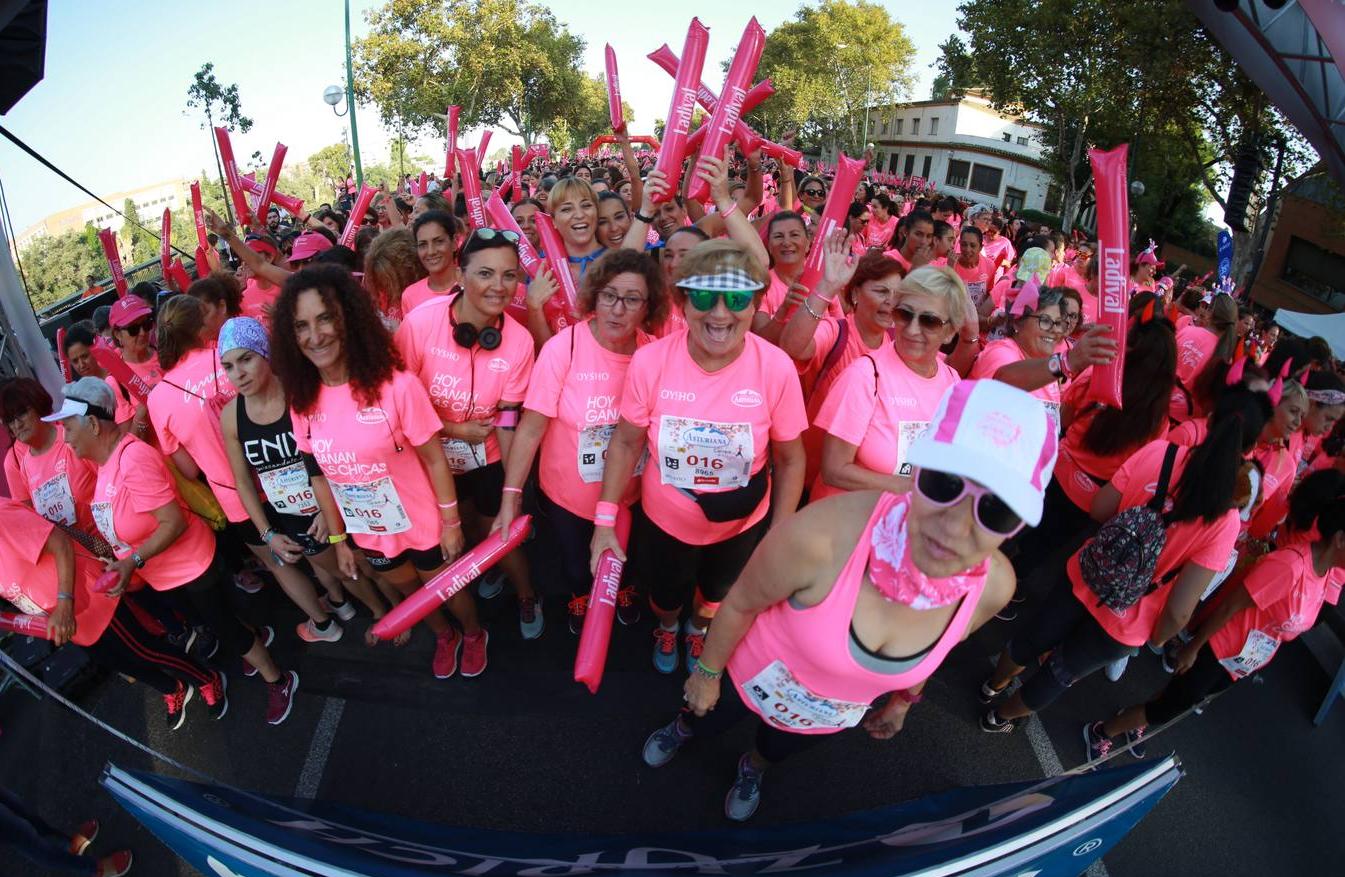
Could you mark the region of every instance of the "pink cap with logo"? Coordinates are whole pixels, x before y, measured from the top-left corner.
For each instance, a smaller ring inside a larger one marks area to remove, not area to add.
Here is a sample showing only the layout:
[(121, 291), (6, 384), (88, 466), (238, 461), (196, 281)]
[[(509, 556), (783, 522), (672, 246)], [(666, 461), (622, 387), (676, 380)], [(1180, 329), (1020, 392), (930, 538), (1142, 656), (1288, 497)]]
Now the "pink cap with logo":
[(963, 380), (949, 389), (941, 400), (929, 428), (910, 448), (908, 459), (913, 466), (958, 475), (978, 483), (990, 490), (1032, 527), (1040, 523), (1045, 489), (1051, 477), (1057, 454), (1056, 423), (1040, 400), (1021, 390), (995, 380)]
[(309, 231), (302, 234), (294, 241), (289, 261), (293, 263), (310, 259), (333, 246), (330, 240), (321, 233), (314, 231)]
[(143, 317), (152, 315), (153, 311), (143, 299), (134, 294), (128, 294), (117, 301), (112, 305), (109, 314), (109, 325), (118, 329), (131, 325)]

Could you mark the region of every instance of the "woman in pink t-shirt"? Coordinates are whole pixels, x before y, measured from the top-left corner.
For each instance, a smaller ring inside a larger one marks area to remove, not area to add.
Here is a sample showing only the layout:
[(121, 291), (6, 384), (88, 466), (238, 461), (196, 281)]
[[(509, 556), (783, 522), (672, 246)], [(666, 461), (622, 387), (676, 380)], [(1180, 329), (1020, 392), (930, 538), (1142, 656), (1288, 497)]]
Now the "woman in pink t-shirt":
[(899, 219), (895, 213), (895, 206), (888, 196), (880, 194), (874, 197), (871, 203), (872, 216), (865, 233), (864, 242), (867, 247), (881, 250), (887, 248), (895, 231)]
[[(151, 387), (157, 384), (163, 373), (159, 360), (151, 346), (155, 324), (154, 314), (148, 304), (134, 294), (128, 294), (113, 304), (109, 316), (109, 323), (114, 341), (124, 362)], [(134, 406), (134, 413), (130, 419), (119, 419), (119, 423), (130, 423), (129, 429), (139, 438), (153, 440), (147, 406), (143, 404)], [(121, 387), (117, 386), (117, 397), (123, 397)]]
[(1092, 539), (1070, 558), (1045, 603), (1001, 652), (997, 667), (981, 687), (981, 701), (988, 704), (1005, 692), (1011, 680), (1049, 651), (1052, 656), (1011, 697), (990, 709), (980, 720), (983, 732), (1010, 733), (1017, 720), (1048, 707), (1069, 687), (1116, 660), (1136, 654), (1146, 643), (1157, 648), (1174, 637), (1188, 621), (1205, 589), (1225, 566), (1236, 541), (1239, 519), (1235, 493), (1239, 470), (1272, 412), (1267, 395), (1238, 388), (1225, 393), (1211, 419), (1210, 435), (1195, 449), (1155, 440), (1132, 455), (1094, 499), (1090, 516), (1100, 524), (1109, 521), (1119, 512), (1152, 503), (1165, 468), (1170, 471), (1164, 514), (1166, 540), (1156, 560), (1151, 589), (1131, 605), (1116, 609), (1104, 604), (1086, 582), (1079, 555), (1091, 549)]
[(1140, 736), (1149, 725), (1164, 725), (1245, 677), (1262, 670), (1278, 652), (1278, 648), (1315, 624), (1324, 603), (1336, 604), (1339, 593), (1332, 590), (1331, 579), (1345, 571), (1345, 474), (1327, 469), (1303, 480), (1294, 497), (1300, 531), (1316, 531), (1317, 537), (1264, 555), (1241, 582), (1217, 599), (1190, 639), (1166, 657), (1176, 675), (1166, 687), (1147, 702), (1124, 709), (1108, 720), (1085, 724), (1084, 733), (1090, 760), (1109, 754), (1115, 738)]
[[(960, 250), (957, 257), (951, 264), (953, 268), (966, 285), (969, 297), (979, 313), (986, 322), (994, 306), (985, 304), (991, 301), (989, 293), (993, 286), (996, 274), (995, 263), (982, 252), (983, 235), (978, 227), (968, 223), (962, 228), (960, 236)], [(988, 330), (988, 322), (982, 325), (982, 331)]]
[[(354, 580), (360, 573), (350, 536), (394, 597), (414, 593), (461, 553), (465, 544), (454, 481), (439, 440), (442, 423), (419, 377), (402, 370), (402, 359), (368, 295), (343, 268), (319, 264), (299, 271), (288, 281), (276, 306), (271, 342), (272, 370), (290, 395), (294, 439), (299, 450), (311, 456), (326, 478), (311, 482), (324, 519), (335, 528), (328, 540), (336, 546), (341, 573)], [(437, 609), (426, 616), (425, 623), (437, 639), (431, 668), (438, 679), (456, 673), (460, 644), (464, 676), (478, 676), (486, 667), (487, 633), (478, 622), (474, 598), (466, 588), (446, 602), (464, 630), (462, 636)]]
[(402, 298), (402, 291), (427, 277), (417, 253), (416, 241), (410, 230), (405, 228), (395, 228), (379, 234), (370, 245), (365, 257), (364, 268), (364, 286), (373, 296), (384, 324), (389, 330), (395, 332), (404, 317)]
[(1232, 361), (1237, 340), (1237, 305), (1230, 295), (1217, 295), (1202, 315), (1207, 325), (1189, 325), (1179, 330), (1176, 335), (1178, 358), (1175, 385), (1169, 412), (1170, 419), (1179, 423), (1205, 416), (1213, 406), (1219, 381)]
[(809, 293), (796, 283), (803, 272), (810, 247), (810, 240), (801, 215), (788, 211), (781, 211), (771, 218), (767, 226), (766, 245), (770, 260), (766, 291), (754, 319), (753, 330), (773, 343), (777, 342), (788, 318), (798, 306), (795, 300)]
[(11, 499), (29, 506), (48, 520), (91, 535), (97, 533), (90, 508), (96, 480), (96, 466), (78, 457), (65, 442), (63, 427), (41, 420), (52, 413), (52, 400), (41, 384), (30, 378), (14, 378), (0, 386), (0, 419), (10, 432), (14, 444), (4, 453), (4, 470)]
[(450, 294), (459, 287), (460, 277), (456, 259), (458, 240), (458, 224), (452, 214), (445, 211), (429, 210), (414, 221), (412, 228), (417, 255), (426, 276), (403, 288), (398, 304), (402, 320), (421, 304), (436, 297)]
[[(587, 271), (578, 302), (585, 320), (562, 330), (544, 345), (532, 372), (522, 417), (507, 460), (503, 501), (493, 529), (508, 532), (511, 520), (521, 511), (523, 487), (539, 454), (539, 520), (547, 526), (559, 552), (558, 571), (570, 593), (570, 628), (577, 635), (582, 627), (590, 581), (588, 560), (596, 506), (601, 494), (608, 446), (617, 424), (626, 375), (635, 350), (653, 340), (650, 332), (659, 325), (668, 307), (661, 269), (643, 253), (632, 249), (611, 250)], [(640, 617), (630, 586), (619, 593), (618, 612), (623, 623), (631, 624)], [(638, 475), (631, 480), (620, 502), (627, 509), (639, 499), (640, 484)]]
[[(534, 362), (534, 342), (528, 331), (504, 311), (522, 275), (514, 232), (479, 228), (468, 235), (461, 254), (463, 292), (422, 306), (407, 316), (394, 338), (408, 372), (417, 376), (425, 387), (441, 421), (441, 449), (452, 471), (457, 493), (464, 501), (463, 516), (465, 535), (471, 544), (485, 539), (491, 520), (499, 513), (504, 485), (503, 460), (508, 453)], [(508, 553), (498, 564), (518, 593), (520, 626), (525, 639), (540, 637), (544, 624), (541, 606), (533, 589), (524, 551)]]
[[(954, 272), (947, 268), (921, 267), (907, 274), (880, 306), (894, 325), (894, 341), (854, 361), (836, 378), (812, 423), (825, 432), (819, 479), (812, 487), (811, 500), (845, 491), (875, 489), (901, 493), (910, 489), (909, 449), (925, 430), (947, 388), (961, 380), (955, 365), (944, 361), (939, 352), (973, 317), (965, 286)], [(974, 338), (958, 345), (964, 367), (976, 353)]]
[[(48, 418), (63, 423), (67, 441), (76, 453), (99, 467), (92, 507), (94, 521), (117, 559), (104, 561), (119, 577), (109, 593), (117, 596), (126, 590), (134, 575), (162, 594), (191, 622), (204, 625), (217, 638), (220, 655), (240, 658), (258, 671), (268, 684), (267, 722), (278, 725), (288, 717), (298, 685), (298, 673), (281, 671), (260, 636), (238, 619), (224, 593), (226, 573), (212, 532), (202, 520), (184, 507), (159, 451), (116, 428), (112, 413), (113, 393), (106, 383), (87, 377), (66, 387), (63, 407)], [(221, 718), (227, 710), (227, 681), (221, 672), (195, 682), (213, 718)], [(194, 690), (185, 682), (165, 696), (170, 730), (180, 727), (185, 707)]]
[(1297, 474), (1303, 439), (1300, 429), (1308, 407), (1307, 393), (1301, 385), (1291, 380), (1283, 383), (1273, 416), (1263, 429), (1251, 457), (1257, 464), (1260, 476), (1260, 487), (1248, 521), (1244, 525), (1245, 535), (1255, 541), (1243, 548), (1248, 553), (1262, 553), (1270, 547), (1268, 541), (1288, 511), (1288, 497)]
[(795, 367), (786, 354), (750, 332), (756, 302), (766, 284), (766, 272), (746, 248), (731, 241), (707, 241), (684, 257), (675, 297), (690, 328), (643, 347), (632, 358), (621, 399), (620, 418), (609, 451), (591, 551), (592, 566), (606, 549), (625, 559), (610, 522), (627, 491), (639, 460), (648, 447), (650, 462), (641, 482), (642, 514), (632, 541), (651, 591), (651, 606), (660, 623), (655, 632), (654, 664), (660, 672), (673, 673), (678, 665), (677, 623), (686, 600), (696, 591), (685, 638), (689, 664), (699, 655), (708, 625), (761, 535), (768, 510), (777, 525), (798, 508), (805, 462), (799, 437), (807, 423)]

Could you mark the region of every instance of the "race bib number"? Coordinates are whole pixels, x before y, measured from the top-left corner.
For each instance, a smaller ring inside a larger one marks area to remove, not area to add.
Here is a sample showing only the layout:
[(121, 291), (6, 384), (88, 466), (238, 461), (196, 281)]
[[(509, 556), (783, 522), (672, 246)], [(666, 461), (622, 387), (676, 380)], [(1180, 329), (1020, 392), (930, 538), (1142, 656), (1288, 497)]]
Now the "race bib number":
[(394, 485), (389, 477), (384, 477), (371, 482), (348, 484), (328, 481), (339, 508), (349, 533), (381, 536), (399, 533), (410, 529), (411, 523)]
[(316, 514), (319, 510), (309, 476), (302, 462), (295, 462), (283, 467), (259, 473), (259, 479), (271, 506), (279, 513), (305, 517)]
[(75, 505), (67, 474), (63, 471), (39, 486), (31, 493), (35, 510), (44, 518), (50, 521), (72, 526), (76, 523), (76, 514)]
[[(611, 439), (615, 431), (615, 424), (589, 426), (580, 431), (577, 452), (577, 468), (582, 481), (588, 484), (603, 482), (605, 463)], [(634, 471), (635, 476), (642, 475), (648, 456), (648, 447), (643, 449)]]
[(95, 524), (103, 537), (118, 555), (123, 555), (131, 552), (131, 546), (123, 542), (117, 537), (114, 525), (112, 503), (109, 501), (93, 503), (91, 508)]
[(1242, 649), (1238, 655), (1220, 660), (1220, 664), (1237, 678), (1242, 678), (1256, 671), (1269, 662), (1278, 648), (1279, 640), (1257, 629), (1251, 629)]
[(660, 420), (658, 447), (661, 458), (661, 483), (675, 487), (692, 490), (740, 488), (749, 482), (755, 450), (751, 423), (719, 423), (663, 414)]
[(1212, 577), (1211, 581), (1200, 598), (1199, 602), (1203, 602), (1209, 599), (1219, 587), (1231, 574), (1235, 568), (1238, 560), (1239, 554), (1236, 548), (1231, 551), (1224, 569)]
[(1060, 432), (1061, 416), (1060, 412), (1061, 408), (1061, 403), (1054, 401), (1044, 401), (1043, 403), (1046, 410), (1054, 425), (1055, 432), (1058, 436)]
[(486, 465), (487, 457), (485, 443), (470, 443), (464, 440), (455, 438), (445, 438), (440, 441), (446, 458), (454, 474), (463, 474), (474, 470)]
[(913, 468), (908, 461), (910, 448), (915, 441), (927, 431), (929, 425), (929, 421), (900, 421), (898, 425), (897, 444), (897, 463), (895, 474), (899, 476), (910, 476)]
[(751, 698), (764, 718), (772, 724), (790, 730), (838, 730), (858, 725), (870, 705), (825, 698), (814, 694), (798, 681), (782, 661), (776, 660), (746, 682), (742, 688), (745, 697)]
[(979, 310), (988, 293), (985, 281), (970, 281), (965, 284), (972, 303)]

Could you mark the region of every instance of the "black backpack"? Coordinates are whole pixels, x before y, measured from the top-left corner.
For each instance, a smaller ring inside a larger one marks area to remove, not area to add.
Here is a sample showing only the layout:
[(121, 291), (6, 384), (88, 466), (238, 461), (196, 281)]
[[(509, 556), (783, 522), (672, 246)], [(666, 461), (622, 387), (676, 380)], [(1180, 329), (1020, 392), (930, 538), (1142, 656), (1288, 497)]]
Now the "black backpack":
[(1154, 576), (1158, 559), (1165, 545), (1168, 521), (1163, 511), (1178, 448), (1175, 444), (1169, 443), (1163, 462), (1155, 495), (1149, 503), (1123, 510), (1104, 523), (1093, 538), (1080, 552), (1079, 563), (1084, 583), (1098, 598), (1098, 605), (1119, 611), (1129, 607), (1156, 588)]

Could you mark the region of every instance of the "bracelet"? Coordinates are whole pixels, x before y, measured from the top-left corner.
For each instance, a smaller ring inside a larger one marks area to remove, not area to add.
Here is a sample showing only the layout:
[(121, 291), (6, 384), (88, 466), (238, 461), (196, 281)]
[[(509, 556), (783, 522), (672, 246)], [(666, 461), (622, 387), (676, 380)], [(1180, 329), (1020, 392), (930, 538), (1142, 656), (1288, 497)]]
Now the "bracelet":
[(503, 489), (503, 493), (523, 494), (523, 489), (520, 487), (506, 486)]
[(329, 534), (327, 538), (328, 544), (335, 545), (344, 542), (348, 539), (348, 533), (343, 532), (338, 534)]
[(824, 314), (819, 314), (813, 311), (809, 304), (808, 299), (805, 299), (802, 304), (804, 309), (810, 317), (817, 321), (821, 321), (824, 317)]
[(652, 216), (647, 216), (641, 213), (637, 209), (633, 213), (634, 218), (637, 220), (647, 224), (652, 224), (654, 220)]
[(65, 600), (73, 602), (75, 599), (73, 593), (58, 592), (57, 597), (58, 601)]
[(462, 522), (460, 518), (459, 519), (447, 520), (442, 521), (443, 527), (456, 528), (462, 528)]
[(608, 514), (595, 514), (594, 518), (595, 524), (607, 526), (613, 526), (616, 519), (614, 515)]
[(718, 680), (722, 675), (723, 671), (713, 669), (704, 664), (698, 657), (692, 667), (696, 672), (705, 677), (712, 680)]
[(964, 344), (974, 344), (978, 343), (980, 339), (979, 335), (969, 339), (959, 336), (959, 340)]
[(735, 200), (729, 209), (720, 211), (720, 216), (725, 220), (739, 209), (738, 203)]
[(260, 535), (260, 537), (264, 543), (269, 545), (275, 534), (274, 528), (268, 527)]
[(595, 507), (595, 517), (611, 517), (613, 520), (619, 514), (620, 508), (619, 503), (599, 501)]
[(442, 510), (450, 510), (457, 507), (459, 501), (455, 500), (449, 503), (439, 503), (438, 508)]

